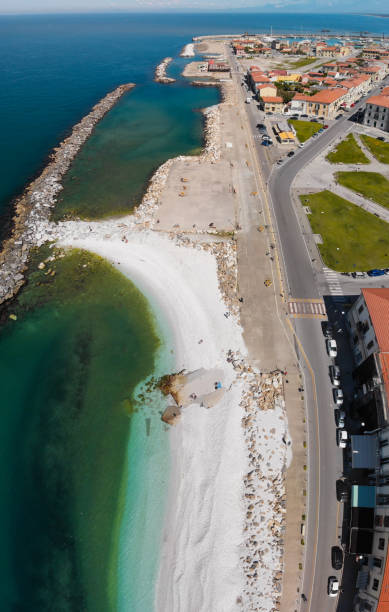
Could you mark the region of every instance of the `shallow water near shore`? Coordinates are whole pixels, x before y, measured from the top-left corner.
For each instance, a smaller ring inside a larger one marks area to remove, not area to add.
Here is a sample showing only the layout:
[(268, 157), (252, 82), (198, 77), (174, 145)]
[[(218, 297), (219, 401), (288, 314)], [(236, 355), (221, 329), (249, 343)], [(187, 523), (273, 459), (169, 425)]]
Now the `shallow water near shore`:
[[(160, 419), (158, 400), (133, 401), (135, 387), (158, 367), (163, 368), (162, 347), (156, 322), (143, 296), (129, 281), (102, 259), (85, 252), (76, 251), (55, 262), (47, 263), (45, 270), (37, 271), (37, 263), (52, 252), (45, 248), (34, 255), (29, 283), (12, 307), (11, 314), (18, 316), (3, 327), (0, 339), (1, 401), (0, 525), (2, 544), (0, 556), (2, 610), (48, 611), (53, 609), (64, 612), (134, 610), (152, 610), (152, 595), (158, 555), (158, 535), (162, 527), (168, 453), (167, 438)], [(142, 587), (140, 570), (146, 570), (147, 584)], [(149, 527), (149, 539), (138, 537)], [(153, 489), (149, 496), (148, 481), (151, 473)], [(148, 560), (147, 568), (138, 563), (140, 558)], [(49, 269), (57, 273), (54, 277), (47, 273)]]
[(170, 158), (182, 154), (191, 154), (198, 151), (202, 141), (203, 115), (195, 110), (219, 103), (219, 91), (215, 88), (195, 88), (181, 79), (176, 83), (165, 85), (150, 83), (136, 88), (124, 96), (96, 127), (92, 135), (78, 154), (63, 182), (64, 189), (60, 194), (53, 215), (54, 221), (70, 215), (88, 219), (94, 219), (128, 212), (140, 202), (147, 182), (155, 168)]

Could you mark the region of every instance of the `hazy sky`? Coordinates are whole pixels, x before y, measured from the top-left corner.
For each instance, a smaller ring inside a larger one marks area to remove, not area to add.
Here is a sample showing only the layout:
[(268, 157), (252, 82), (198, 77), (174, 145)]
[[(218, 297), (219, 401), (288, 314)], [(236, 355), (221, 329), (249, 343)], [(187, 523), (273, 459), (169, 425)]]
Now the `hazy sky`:
[(42, 12), (46, 13), (61, 12), (92, 12), (134, 11), (167, 10), (184, 11), (192, 9), (217, 10), (236, 8), (248, 9), (250, 7), (261, 9), (280, 11), (285, 10), (328, 12), (354, 12), (359, 11), (380, 12), (385, 13), (389, 12), (387, 0), (344, 0), (340, 3), (336, 0), (0, 0), (0, 13), (25, 13)]

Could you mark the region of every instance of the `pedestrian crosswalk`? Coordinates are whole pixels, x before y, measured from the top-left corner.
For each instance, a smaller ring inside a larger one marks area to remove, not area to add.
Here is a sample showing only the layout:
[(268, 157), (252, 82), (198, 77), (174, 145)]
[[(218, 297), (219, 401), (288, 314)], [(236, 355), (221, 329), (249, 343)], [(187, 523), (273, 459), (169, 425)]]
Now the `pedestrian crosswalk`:
[(323, 268), (325, 278), (328, 285), (330, 294), (333, 295), (343, 295), (343, 291), (339, 279), (339, 273), (326, 267)]
[(291, 298), (288, 303), (288, 308), (289, 316), (296, 318), (311, 318), (326, 319), (327, 317), (325, 305), (323, 300), (319, 299), (313, 299)]

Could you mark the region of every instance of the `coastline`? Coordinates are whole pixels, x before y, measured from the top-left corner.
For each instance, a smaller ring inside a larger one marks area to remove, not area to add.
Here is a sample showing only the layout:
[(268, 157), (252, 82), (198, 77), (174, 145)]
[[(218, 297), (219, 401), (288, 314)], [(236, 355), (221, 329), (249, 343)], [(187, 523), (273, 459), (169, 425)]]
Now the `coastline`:
[(0, 304), (14, 296), (25, 281), (23, 276), (30, 249), (39, 241), (40, 235), (39, 229), (41, 224), (48, 221), (51, 209), (55, 204), (57, 194), (62, 188), (61, 181), (79, 150), (91, 134), (95, 126), (123, 95), (136, 86), (133, 82), (119, 86), (100, 100), (82, 120), (73, 127), (70, 135), (55, 148), (50, 156), (51, 160), (39, 176), (28, 185), (21, 196), (17, 199), (16, 203), (11, 236), (3, 243), (0, 255)]
[[(281, 577), (284, 481), (281, 475), (287, 460), (287, 452), (281, 441), (287, 429), (279, 372), (268, 377), (248, 363), (239, 320), (236, 244), (231, 231), (225, 236), (212, 229), (185, 229), (175, 225), (164, 235), (159, 230), (158, 212), (169, 175), (175, 166), (200, 169), (202, 165), (218, 164), (222, 155), (221, 129), (223, 105), (232, 104), (233, 92), (228, 83), (214, 82), (223, 91), (223, 102), (203, 110), (205, 118), (203, 152), (198, 156), (181, 156), (165, 161), (153, 175), (140, 205), (130, 214), (120, 218), (93, 222), (69, 221), (53, 225), (46, 216), (37, 223), (37, 243), (53, 240), (64, 246), (75, 246), (98, 253), (116, 266), (134, 282), (160, 313), (171, 333), (175, 370), (217, 369), (222, 372), (226, 395), (210, 411), (194, 403), (183, 411), (182, 418), (169, 432), (171, 455), (168, 499), (155, 598), (159, 609), (164, 612), (197, 611), (201, 609), (245, 610), (272, 610), (279, 600)], [(254, 504), (266, 512), (266, 524), (259, 511), (253, 509)], [(261, 544), (256, 539), (259, 525), (263, 531)], [(200, 582), (201, 586), (194, 596), (193, 585)], [(260, 431), (257, 442), (255, 427)]]
[(175, 83), (176, 79), (166, 76), (167, 66), (173, 61), (173, 57), (166, 57), (157, 66), (155, 70), (154, 81), (161, 83), (166, 84)]

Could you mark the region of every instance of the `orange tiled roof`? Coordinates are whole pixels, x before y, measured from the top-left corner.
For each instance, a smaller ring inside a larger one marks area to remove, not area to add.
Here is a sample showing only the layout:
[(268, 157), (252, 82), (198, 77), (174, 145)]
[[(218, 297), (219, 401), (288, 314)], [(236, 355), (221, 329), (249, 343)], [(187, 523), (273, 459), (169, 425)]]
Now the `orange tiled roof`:
[(282, 103), (283, 101), (282, 97), (276, 96), (271, 97), (267, 96), (266, 97), (262, 97), (262, 100), (266, 103)]
[(385, 570), (382, 582), (381, 590), (378, 604), (377, 608), (377, 612), (389, 612), (389, 561), (387, 556), (385, 566)]
[(382, 95), (373, 96), (367, 99), (367, 103), (373, 104), (379, 106), (386, 107), (384, 108), (389, 108), (389, 95), (384, 95), (380, 94)]
[(325, 89), (313, 95), (310, 99), (313, 102), (325, 104), (329, 104), (334, 102), (343, 96), (348, 93), (347, 89), (341, 88), (336, 88), (332, 89)]
[(389, 352), (389, 288), (364, 288), (362, 292), (369, 311), (370, 317), (373, 325), (380, 351)]

